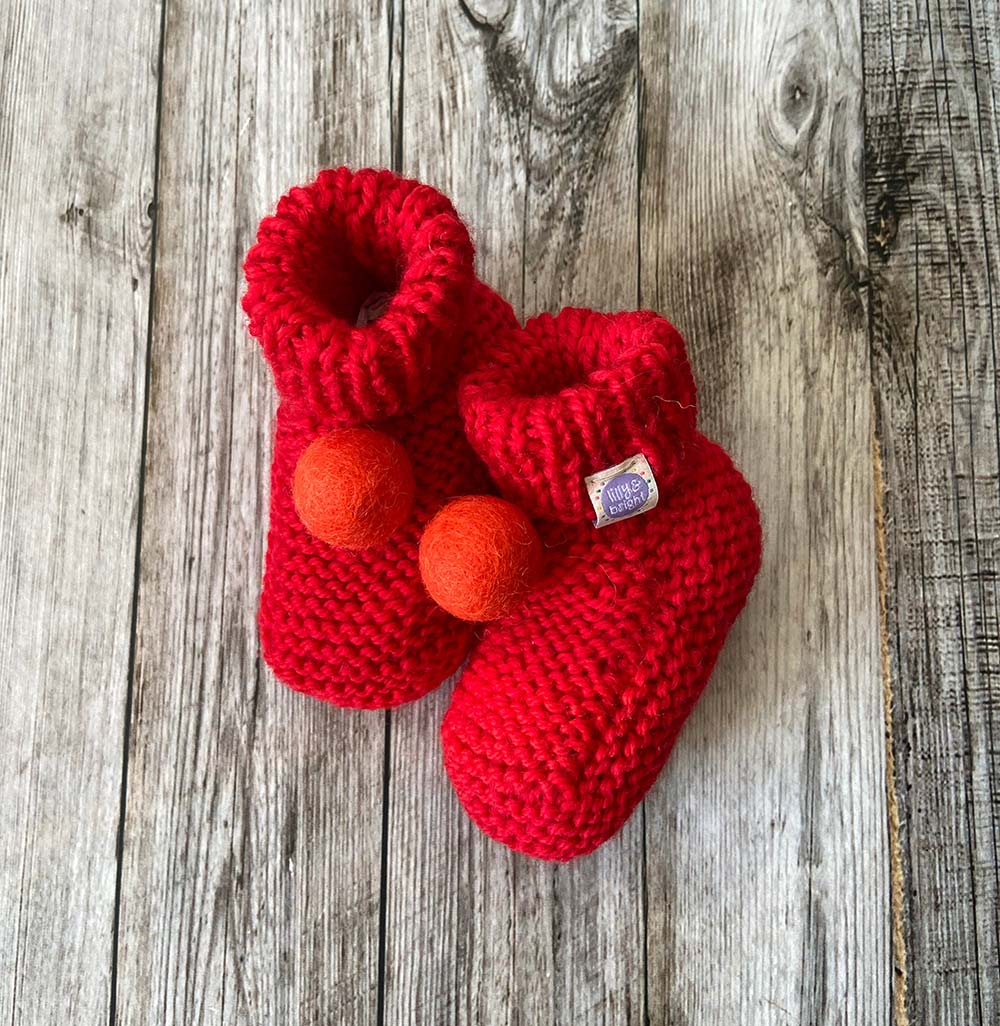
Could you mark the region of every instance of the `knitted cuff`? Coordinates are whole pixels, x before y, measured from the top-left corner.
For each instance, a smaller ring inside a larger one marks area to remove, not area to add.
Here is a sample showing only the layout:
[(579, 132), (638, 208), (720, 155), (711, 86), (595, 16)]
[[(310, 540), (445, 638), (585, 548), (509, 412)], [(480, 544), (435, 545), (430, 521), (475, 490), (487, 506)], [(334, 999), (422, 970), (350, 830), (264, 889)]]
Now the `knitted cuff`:
[(662, 493), (677, 476), (696, 425), (696, 392), (682, 337), (667, 321), (648, 311), (610, 315), (568, 308), (554, 317), (546, 314), (530, 320), (523, 331), (512, 332), (497, 340), (485, 357), (489, 360), (462, 381), (459, 398), (469, 440), (488, 467), (502, 494), (534, 516), (572, 522), (595, 518), (583, 479), (641, 452), (647, 457)]
[(245, 263), (247, 290), (242, 304), (250, 320), (249, 331), (261, 342), (282, 396), (303, 400), (340, 426), (378, 421), (410, 410), (437, 387), (455, 360), (473, 274), (473, 249), (468, 233), (449, 201), (432, 188), (385, 171), (340, 169), (323, 171), (312, 185), (292, 189), (279, 203), (275, 214), (263, 220)]

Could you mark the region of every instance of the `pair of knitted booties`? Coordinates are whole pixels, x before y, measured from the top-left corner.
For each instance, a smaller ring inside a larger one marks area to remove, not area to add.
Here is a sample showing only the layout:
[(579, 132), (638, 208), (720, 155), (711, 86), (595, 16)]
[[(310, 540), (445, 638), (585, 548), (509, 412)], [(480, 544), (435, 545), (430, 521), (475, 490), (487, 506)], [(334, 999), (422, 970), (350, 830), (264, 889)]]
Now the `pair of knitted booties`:
[(750, 590), (760, 562), (760, 524), (750, 489), (725, 452), (696, 430), (696, 389), (681, 337), (667, 321), (650, 311), (611, 315), (573, 308), (518, 324), (509, 304), (476, 278), (471, 238), (449, 201), (436, 190), (385, 171), (324, 170), (312, 185), (291, 190), (263, 222), (246, 262), (245, 312), (273, 370), (279, 396), (271, 485), (270, 529), (259, 620), (264, 657), (281, 680), (297, 690), (346, 707), (383, 708), (418, 699), (465, 665), (442, 726), (445, 766), (460, 800), (479, 828), (517, 851), (562, 861), (592, 851), (623, 825), (659, 773)]

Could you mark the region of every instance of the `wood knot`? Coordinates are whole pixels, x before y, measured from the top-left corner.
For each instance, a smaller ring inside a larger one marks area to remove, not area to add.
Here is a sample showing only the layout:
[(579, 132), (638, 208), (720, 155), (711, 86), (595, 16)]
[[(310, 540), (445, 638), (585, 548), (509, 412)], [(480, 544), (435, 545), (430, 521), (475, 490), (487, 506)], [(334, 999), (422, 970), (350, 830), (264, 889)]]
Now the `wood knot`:
[(829, 84), (829, 57), (820, 38), (810, 28), (802, 28), (776, 41), (769, 56), (767, 73), (771, 88), (760, 92), (758, 100), (766, 135), (777, 150), (798, 162), (807, 154), (811, 142), (824, 121)]
[(483, 30), (501, 31), (504, 27), (509, 13), (509, 5), (507, 0), (459, 0), (459, 7), (464, 16), (475, 28)]
[(59, 217), (60, 222), (72, 227), (87, 216), (87, 211), (85, 207), (76, 203), (71, 203)]
[(812, 113), (815, 96), (815, 92), (801, 64), (793, 64), (787, 71), (781, 83), (779, 100), (781, 112), (790, 125), (798, 132), (807, 121)]
[(899, 223), (899, 215), (895, 201), (891, 194), (884, 193), (876, 203), (874, 223), (870, 227), (870, 246), (884, 262), (888, 260), (892, 246), (897, 236)]
[(820, 117), (824, 92), (822, 70), (816, 48), (808, 44), (796, 52), (780, 77), (778, 86), (777, 109), (787, 129), (782, 133), (788, 141), (794, 144), (803, 136), (811, 136)]

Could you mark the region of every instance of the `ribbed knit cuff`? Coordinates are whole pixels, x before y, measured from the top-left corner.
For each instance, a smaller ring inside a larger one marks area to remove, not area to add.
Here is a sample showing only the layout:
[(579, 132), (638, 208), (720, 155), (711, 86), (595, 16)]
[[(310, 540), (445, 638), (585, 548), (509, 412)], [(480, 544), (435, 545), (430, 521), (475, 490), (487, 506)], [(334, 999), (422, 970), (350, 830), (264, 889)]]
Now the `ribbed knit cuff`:
[(572, 522), (595, 518), (583, 479), (641, 452), (648, 460), (663, 495), (680, 472), (696, 426), (696, 391), (681, 336), (666, 320), (648, 311), (608, 315), (580, 309), (565, 309), (555, 316), (541, 315), (491, 345), (480, 366), (462, 381), (459, 398), (469, 441), (487, 465), (502, 494), (534, 516)]
[(307, 401), (316, 410), (342, 425), (379, 421), (410, 410), (436, 389), (455, 361), (474, 272), (472, 245), (467, 231), (448, 199), (432, 188), (385, 171), (337, 169), (322, 172), (313, 184), (291, 190), (279, 203), (275, 214), (263, 220), (245, 263), (247, 290), (242, 304), (250, 319), (249, 330), (261, 343), (283, 396)]

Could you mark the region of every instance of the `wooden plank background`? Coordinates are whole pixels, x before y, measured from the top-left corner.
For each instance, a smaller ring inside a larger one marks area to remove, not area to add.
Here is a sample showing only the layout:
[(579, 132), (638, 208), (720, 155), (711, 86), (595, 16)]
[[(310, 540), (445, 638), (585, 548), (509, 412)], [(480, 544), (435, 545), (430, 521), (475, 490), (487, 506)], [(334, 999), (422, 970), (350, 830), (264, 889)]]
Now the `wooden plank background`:
[[(27, 1024), (631, 1024), (649, 1026), (995, 1023), (1000, 1015), (999, 779), (1000, 298), (1000, 14), (994, 0), (832, 0), (674, 0), (401, 0), (238, 3), (12, 0), (0, 17), (0, 492), (0, 1022)], [(436, 733), (451, 687), (391, 714), (344, 713), (281, 689), (261, 662), (254, 617), (264, 548), (273, 387), (240, 313), (241, 261), (259, 219), (289, 186), (337, 163), (390, 166), (448, 190), (475, 233), (481, 273), (525, 315), (570, 304), (663, 310), (689, 338), (706, 429), (730, 448), (756, 489), (765, 522), (765, 562), (755, 591), (662, 778), (621, 834), (592, 856), (560, 868), (510, 854), (468, 824), (443, 773)]]

